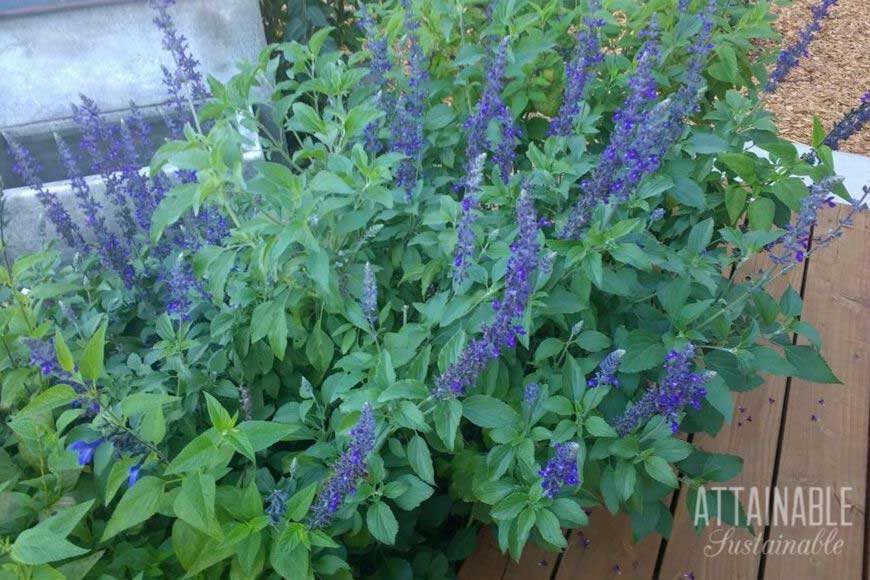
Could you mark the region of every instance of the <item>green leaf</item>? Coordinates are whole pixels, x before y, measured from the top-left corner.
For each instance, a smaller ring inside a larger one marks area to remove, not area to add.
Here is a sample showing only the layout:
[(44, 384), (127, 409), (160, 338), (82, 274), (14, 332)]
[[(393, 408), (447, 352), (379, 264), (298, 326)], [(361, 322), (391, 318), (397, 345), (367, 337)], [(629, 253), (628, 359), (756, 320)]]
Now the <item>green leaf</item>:
[(43, 391), (31, 399), (29, 403), (23, 409), (17, 413), (17, 417), (23, 417), (36, 415), (44, 413), (68, 404), (74, 400), (77, 395), (73, 388), (68, 385), (61, 384), (49, 388)]
[(327, 193), (333, 193), (349, 195), (354, 193), (354, 189), (336, 174), (322, 169), (313, 179), (309, 185), (312, 191)]
[(739, 187), (731, 187), (725, 191), (725, 202), (726, 208), (730, 222), (734, 224), (742, 214), (746, 203), (747, 195), (746, 191)]
[(651, 456), (644, 460), (644, 466), (647, 473), (654, 479), (672, 488), (677, 488), (679, 485), (677, 478), (670, 464), (663, 458), (656, 456)]
[(299, 540), (286, 537), (287, 533), (282, 533), (274, 544), (270, 554), (270, 563), (273, 569), (283, 578), (290, 580), (298, 580), (310, 578), (310, 552), (308, 546)]
[(400, 495), (394, 499), (395, 504), (401, 509), (407, 511), (415, 509), (424, 501), (433, 495), (434, 489), (414, 475), (410, 474), (405, 474), (396, 478), (396, 481), (406, 485), (407, 489)]
[(151, 476), (146, 476), (139, 480), (134, 487), (129, 489), (121, 499), (111, 516), (102, 535), (101, 542), (107, 541), (116, 535), (147, 520), (156, 513), (158, 505), (164, 493), (164, 483), (162, 479)]
[(183, 479), (180, 493), (176, 496), (173, 506), (176, 516), (198, 530), (218, 540), (223, 539), (223, 533), (215, 515), (216, 484), (214, 479), (211, 475), (194, 472)]
[(591, 416), (586, 419), (585, 424), (586, 430), (592, 435), (598, 437), (617, 437), (617, 433), (603, 418), (596, 416)]
[(288, 519), (299, 522), (305, 517), (316, 494), (317, 488), (317, 483), (312, 483), (295, 493), (290, 499), (287, 504), (287, 510), (286, 514)]
[(322, 330), (318, 323), (312, 330), (308, 338), (305, 349), (306, 356), (311, 363), (319, 372), (323, 373), (328, 369), (333, 357), (335, 348), (334, 344), (328, 335)]
[(822, 383), (834, 383), (841, 384), (841, 381), (835, 376), (830, 368), (818, 352), (810, 346), (804, 345), (787, 345), (784, 348), (787, 360), (796, 368), (797, 372), (794, 376), (811, 382)]
[(366, 521), (367, 527), (371, 534), (380, 542), (389, 545), (393, 545), (398, 531), (398, 523), (394, 515), (388, 505), (381, 501), (377, 501), (370, 506), (366, 515)]
[(456, 436), (461, 419), (463, 408), (461, 401), (453, 399), (437, 402), (434, 413), (436, 432), (449, 451), (454, 449)]
[(64, 340), (63, 335), (59, 329), (56, 329), (54, 339), (55, 350), (58, 362), (65, 371), (70, 372), (74, 369), (74, 360), (72, 354), (69, 349)]
[(559, 521), (555, 514), (547, 509), (541, 509), (537, 514), (535, 525), (544, 540), (553, 546), (559, 548), (563, 548), (567, 546), (567, 542), (559, 525)]
[(789, 285), (783, 293), (778, 304), (783, 315), (793, 317), (799, 316), (802, 310), (803, 303), (799, 294)]
[(775, 205), (772, 200), (765, 198), (757, 198), (750, 203), (748, 210), (748, 214), (750, 226), (753, 230), (762, 230), (766, 231), (770, 229), (773, 224), (775, 213)]
[(744, 181), (748, 183), (752, 182), (756, 179), (755, 168), (755, 163), (753, 157), (745, 153), (724, 153), (719, 155), (719, 160), (723, 162), (728, 168), (736, 174)]
[(166, 228), (174, 224), (186, 213), (192, 208), (196, 200), (199, 185), (195, 183), (179, 184), (172, 188), (160, 202), (157, 208), (152, 214), (150, 235), (152, 243), (156, 243), (161, 237)]
[(255, 452), (264, 450), (293, 433), (298, 429), (298, 425), (273, 422), (269, 421), (246, 421), (238, 425), (238, 429), (247, 436)]
[(105, 336), (107, 327), (107, 319), (103, 321), (87, 343), (80, 362), (80, 372), (85, 379), (92, 380), (96, 380), (102, 374), (104, 365)]
[(593, 330), (588, 330), (580, 333), (576, 340), (578, 345), (583, 349), (589, 352), (598, 352), (610, 346), (611, 342), (608, 336), (600, 332)]
[(320, 133), (326, 130), (325, 124), (316, 111), (311, 106), (300, 102), (292, 104), (293, 115), (291, 121), (294, 126), (298, 126), (301, 130), (310, 133)]
[(415, 435), (408, 444), (407, 455), (410, 465), (423, 481), (433, 485), (435, 484), (434, 477), (434, 468), (430, 452), (426, 442), (420, 435)]
[(626, 352), (623, 356), (620, 363), (620, 371), (626, 373), (638, 372), (654, 368), (662, 363), (666, 354), (666, 350), (661, 341), (661, 336), (644, 330), (635, 330), (630, 333), (625, 348)]
[(463, 414), (471, 423), (484, 428), (496, 428), (513, 426), (519, 422), (519, 415), (507, 404), (500, 400), (487, 395), (474, 395), (467, 398), (463, 403)]
[(206, 400), (209, 417), (212, 424), (218, 431), (222, 431), (230, 429), (235, 426), (235, 420), (231, 417), (229, 413), (211, 394), (204, 392), (204, 396)]
[(79, 547), (66, 540), (65, 537), (46, 528), (38, 527), (26, 530), (19, 534), (11, 548), (11, 555), (14, 560), (22, 564), (33, 566), (37, 566), (86, 554), (88, 550)]
[(760, 371), (780, 376), (792, 376), (798, 372), (793, 365), (779, 355), (776, 351), (771, 348), (763, 346), (755, 346), (750, 350), (754, 356), (757, 367)]
[(687, 243), (687, 248), (699, 254), (703, 252), (711, 242), (714, 229), (714, 223), (712, 218), (708, 218), (692, 226)]

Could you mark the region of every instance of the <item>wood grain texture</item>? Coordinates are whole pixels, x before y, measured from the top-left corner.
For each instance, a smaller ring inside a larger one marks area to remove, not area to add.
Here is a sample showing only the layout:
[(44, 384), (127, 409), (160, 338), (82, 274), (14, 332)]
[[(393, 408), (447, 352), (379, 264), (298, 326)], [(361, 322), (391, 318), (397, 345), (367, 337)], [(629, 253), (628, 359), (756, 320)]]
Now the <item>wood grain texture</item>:
[(461, 566), (458, 576), (458, 580), (501, 580), (510, 558), (499, 551), (497, 540), (489, 527), (483, 527), (480, 532), (478, 538), (478, 548)]
[[(651, 580), (654, 571), (661, 541), (658, 536), (649, 536), (638, 544), (633, 541), (629, 519), (624, 515), (613, 516), (603, 508), (596, 508), (590, 517), (590, 523), (586, 528), (573, 532), (569, 539), (569, 545), (563, 554), (562, 560), (555, 577), (556, 580), (601, 580), (615, 578), (622, 580)], [(588, 541), (588, 546), (584, 544), (584, 539)]]
[[(756, 486), (763, 489), (771, 484), (778, 447), (778, 440), (785, 399), (786, 377), (768, 377), (764, 385), (755, 390), (736, 394), (734, 420), (724, 426), (715, 438), (702, 433), (695, 436), (694, 443), (705, 451), (738, 455), (744, 458), (743, 471), (737, 478), (722, 485), (747, 487)], [(680, 493), (672, 534), (666, 545), (665, 554), (659, 577), (663, 580), (685, 579), (691, 572), (698, 578), (713, 580), (756, 580), (761, 554), (748, 553), (736, 555), (718, 552), (722, 539), (733, 534), (734, 541), (752, 540), (753, 536), (745, 529), (735, 529), (714, 521), (699, 535), (694, 530), (691, 514), (685, 505), (685, 487)], [(767, 290), (776, 300), (789, 285), (799, 292), (804, 271), (802, 265), (771, 284)], [(759, 256), (737, 274), (741, 277), (756, 276), (771, 264), (767, 259)], [(756, 526), (756, 535), (763, 535), (765, 528)]]
[(526, 546), (519, 562), (509, 561), (501, 580), (549, 580), (559, 562), (560, 554), (548, 551), (530, 542)]
[[(870, 217), (866, 213), (857, 217), (854, 227), (842, 239), (811, 257), (804, 297), (804, 319), (816, 326), (822, 335), (824, 356), (844, 385), (821, 385), (797, 379), (792, 381), (780, 456), (779, 474), (776, 484), (779, 489), (817, 486), (836, 490), (834, 510), (839, 515), (839, 506), (844, 500), (852, 506), (845, 513), (852, 526), (772, 526), (770, 537), (812, 541), (821, 529), (835, 529), (844, 543), (842, 553), (810, 556), (768, 555), (763, 572), (765, 580), (791, 580), (799, 578), (853, 580), (861, 579), (865, 546), (865, 516), (867, 483), (868, 419), (870, 415), (870, 279)], [(816, 237), (830, 229), (849, 208), (839, 207), (823, 212), (816, 228)], [(851, 486), (851, 491), (844, 493), (839, 490)], [(816, 414), (818, 421), (810, 420)]]

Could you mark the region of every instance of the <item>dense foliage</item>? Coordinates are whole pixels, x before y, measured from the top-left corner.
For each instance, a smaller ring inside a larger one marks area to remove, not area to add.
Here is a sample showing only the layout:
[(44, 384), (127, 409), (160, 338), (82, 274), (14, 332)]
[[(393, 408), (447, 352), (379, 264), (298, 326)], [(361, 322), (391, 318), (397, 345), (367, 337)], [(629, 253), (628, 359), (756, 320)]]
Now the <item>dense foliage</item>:
[[(845, 196), (820, 132), (812, 161), (779, 137), (756, 95), (766, 81), (765, 64), (751, 61), (754, 40), (772, 36), (766, 2), (659, 0), (582, 5), (518, 0), (371, 4), (358, 14), (364, 51), (327, 50), (325, 28), (308, 42), (273, 45), (226, 84), (203, 81), (162, 0), (156, 17), (179, 69), (166, 72), (174, 137), (152, 159), (149, 176), (135, 170), (147, 132), (132, 119), (117, 127), (103, 122), (90, 100), (78, 107), (89, 160), (69, 160), (103, 176), (109, 201), (103, 208), (82, 179), (74, 180), (77, 202), (91, 208), (87, 224), (74, 224), (48, 189), (38, 193), (53, 223), (78, 253), (70, 264), (53, 246), (0, 267), (2, 397), (0, 436), (0, 576), (34, 578), (131, 577), (446, 578), (473, 547), (478, 524), (494, 525), (501, 547), (517, 558), (528, 540), (556, 550), (566, 545), (562, 529), (583, 526), (592, 505), (629, 514), (636, 537), (670, 533), (669, 493), (683, 481), (690, 503), (710, 481), (726, 481), (740, 471), (740, 458), (698, 450), (679, 433), (715, 432), (733, 416), (731, 392), (757, 388), (765, 373), (836, 382), (820, 355), (817, 331), (799, 317), (802, 299), (792, 288), (772, 297), (763, 287), (839, 235), (841, 228), (810, 244), (816, 212), (834, 194)], [(19, 149), (19, 166), (39, 188), (36, 170)]]

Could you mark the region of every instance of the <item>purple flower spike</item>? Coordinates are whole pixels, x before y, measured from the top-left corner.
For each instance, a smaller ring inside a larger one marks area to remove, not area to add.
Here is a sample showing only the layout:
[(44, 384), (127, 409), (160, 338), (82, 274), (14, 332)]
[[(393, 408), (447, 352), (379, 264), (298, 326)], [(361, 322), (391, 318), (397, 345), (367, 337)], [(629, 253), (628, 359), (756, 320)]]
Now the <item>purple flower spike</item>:
[(537, 403), (541, 391), (540, 386), (536, 383), (530, 383), (525, 386), (523, 396), (523, 407), (529, 409)]
[(579, 482), (577, 463), (577, 457), (579, 446), (576, 442), (558, 443), (554, 446), (556, 453), (538, 473), (542, 479), (541, 484), (547, 497), (552, 499), (559, 493), (564, 486), (576, 486)]
[(13, 171), (30, 187), (35, 190), (37, 199), (45, 209), (47, 217), (63, 240), (72, 248), (87, 252), (87, 246), (78, 227), (56, 196), (45, 187), (39, 176), (40, 170), (39, 165), (27, 148), (7, 136), (8, 146), (14, 160)]
[(562, 105), (557, 116), (551, 120), (547, 135), (555, 135), (566, 136), (572, 133), (575, 119), (582, 109), (584, 95), (586, 87), (596, 68), (603, 60), (599, 37), (600, 31), (604, 24), (604, 20), (590, 16), (600, 8), (597, 0), (591, 0), (588, 7), (589, 15), (584, 18), (585, 27), (577, 33), (575, 53), (571, 62), (565, 65), (565, 87)]
[(46, 376), (61, 374), (62, 370), (58, 361), (53, 341), (53, 338), (46, 341), (36, 339), (24, 339), (24, 342), (30, 350), (30, 365), (39, 368), (41, 373)]
[[(475, 112), (465, 121), (464, 126), (467, 131), (467, 143), (466, 154), (470, 164), (475, 162), (479, 155), (487, 150), (491, 150), (493, 160), (499, 168), (503, 181), (507, 182), (513, 169), (515, 157), (514, 147), (520, 131), (514, 122), (512, 113), (501, 97), (507, 61), (507, 51), (510, 39), (506, 37), (499, 44), (486, 74), (486, 85)], [(500, 136), (498, 140), (494, 142), (487, 137), (487, 130), (492, 122), (498, 127)]]
[(324, 485), (311, 508), (308, 521), (310, 528), (321, 528), (330, 524), (348, 496), (352, 496), (356, 491), (359, 480), (364, 477), (367, 471), (366, 463), (368, 455), (374, 450), (376, 423), (373, 408), (365, 402), (358, 423), (350, 432), (351, 440), (350, 446), (345, 450), (334, 465), (334, 474)]
[(287, 509), (288, 494), (282, 491), (275, 489), (266, 499), (267, 504), (265, 511), (269, 518), (270, 524), (274, 526), (280, 523)]
[(782, 50), (778, 57), (776, 65), (769, 78), (764, 90), (769, 93), (774, 92), (779, 85), (793, 68), (797, 66), (801, 58), (809, 55), (808, 48), (816, 33), (821, 30), (821, 23), (828, 15), (831, 7), (836, 4), (838, 0), (822, 0), (812, 8), (812, 17), (810, 21), (799, 33), (796, 41)]
[(592, 175), (581, 183), (581, 197), (572, 208), (560, 232), (562, 239), (577, 239), (587, 224), (595, 207), (612, 201), (625, 202), (644, 178), (658, 170), (668, 150), (682, 136), (685, 119), (696, 111), (704, 81), (703, 73), (712, 45), (710, 41), (717, 0), (710, 0), (698, 17), (702, 24), (700, 32), (689, 49), (690, 58), (685, 70), (685, 80), (678, 90), (659, 103), (657, 83), (653, 73), (660, 56), (657, 27), (654, 20), (642, 35), (647, 39), (640, 51), (636, 69), (629, 79), (628, 97), (613, 115), (614, 128), (609, 141)]
[(615, 427), (620, 436), (625, 436), (652, 416), (659, 415), (671, 421), (672, 432), (676, 433), (679, 425), (679, 415), (686, 407), (690, 406), (695, 409), (700, 409), (701, 402), (706, 395), (706, 382), (709, 377), (693, 372), (693, 361), (695, 354), (694, 346), (690, 344), (681, 351), (671, 351), (667, 356), (665, 362), (665, 375), (659, 384), (644, 392), (640, 400), (628, 409), (616, 420)]
[(606, 386), (619, 387), (619, 382), (616, 376), (621, 358), (623, 357), (626, 351), (622, 349), (618, 349), (613, 351), (605, 357), (599, 365), (599, 369), (593, 378), (588, 381), (588, 387)]
[(405, 192), (409, 201), (417, 180), (417, 171), (424, 144), (423, 123), (426, 110), (427, 97), (425, 86), (429, 78), (426, 59), (417, 32), (419, 25), (410, 0), (401, 0), (405, 15), (405, 26), (407, 37), (409, 71), (407, 90), (396, 99), (392, 132), (391, 150), (406, 156), (397, 169), (396, 182)]
[(475, 211), (479, 204), (478, 194), (483, 177), (483, 171), (486, 154), (481, 152), (470, 164), (464, 185), (465, 191), (461, 206), (462, 214), (457, 230), (457, 242), (454, 259), (453, 280), (455, 287), (460, 284), (467, 278), (467, 271), (476, 249), (475, 244), (476, 240), (473, 228), (476, 217)]
[[(787, 226), (785, 234), (777, 243), (768, 248), (772, 260), (779, 264), (787, 264), (793, 261), (802, 262), (809, 248), (811, 230), (816, 223), (818, 211), (825, 205), (832, 205), (832, 189), (843, 179), (838, 177), (828, 177), (810, 187), (810, 193), (801, 200), (801, 208), (794, 223)], [(778, 248), (778, 253), (773, 252)]]
[(375, 276), (371, 264), (367, 261), (364, 268), (363, 285), (363, 294), (361, 304), (365, 317), (374, 329), (378, 319), (377, 288)]
[(539, 265), (540, 247), (538, 241), (539, 224), (531, 197), (523, 191), (518, 200), (516, 211), (518, 227), (518, 233), (511, 247), (511, 256), (508, 261), (502, 298), (492, 304), (496, 314), (494, 321), (482, 328), (482, 334), (466, 346), (452, 366), (436, 379), (433, 396), (440, 399), (460, 396), (473, 385), (490, 360), (498, 358), (501, 351), (515, 346), (517, 337), (524, 332), (519, 322), (523, 317), (534, 286), (533, 274)]
[(74, 442), (69, 446), (69, 450), (75, 452), (78, 456), (78, 462), (80, 466), (88, 465), (93, 459), (96, 449), (104, 442), (104, 438), (101, 437), (89, 443), (83, 440), (78, 440)]
[(824, 143), (833, 150), (837, 150), (842, 142), (846, 141), (853, 135), (859, 132), (870, 120), (870, 90), (862, 96), (861, 103), (847, 112), (833, 127), (825, 138)]

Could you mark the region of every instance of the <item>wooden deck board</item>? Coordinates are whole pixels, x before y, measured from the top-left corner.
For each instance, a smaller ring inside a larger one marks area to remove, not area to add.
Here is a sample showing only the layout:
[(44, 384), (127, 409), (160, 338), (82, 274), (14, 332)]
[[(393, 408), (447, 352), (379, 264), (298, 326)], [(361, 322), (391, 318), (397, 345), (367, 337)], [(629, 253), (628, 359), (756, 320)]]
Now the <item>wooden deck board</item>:
[[(702, 433), (695, 436), (694, 443), (706, 451), (741, 455), (744, 460), (743, 470), (737, 478), (722, 485), (766, 487), (771, 484), (777, 451), (786, 385), (786, 377), (769, 377), (765, 384), (752, 391), (736, 394), (734, 420), (724, 426), (715, 438)], [(681, 579), (693, 574), (698, 578), (748, 580), (757, 578), (761, 555), (750, 553), (737, 555), (717, 554), (717, 542), (726, 534), (733, 534), (736, 541), (750, 540), (754, 537), (745, 529), (733, 529), (718, 522), (712, 523), (700, 534), (694, 532), (692, 518), (685, 502), (685, 489), (682, 489), (676, 511), (672, 535), (666, 544), (665, 555), (659, 577), (663, 580)], [(788, 275), (773, 282), (767, 290), (772, 296), (777, 299), (789, 285), (800, 291), (803, 273), (803, 266), (791, 270)], [(740, 275), (756, 275), (771, 264), (768, 259), (759, 257), (741, 271)], [(765, 533), (762, 528), (754, 530), (758, 534)], [(705, 553), (706, 546), (712, 547)]]
[[(626, 515), (613, 516), (602, 507), (594, 510), (590, 518), (590, 524), (585, 528), (572, 533), (554, 580), (600, 580), (614, 578), (621, 580), (650, 580), (655, 567), (661, 541), (658, 536), (649, 536), (638, 544), (633, 542), (629, 519)], [(584, 544), (583, 539), (588, 540), (588, 546)]]
[[(844, 499), (853, 506), (847, 512), (851, 527), (836, 526), (837, 536), (845, 542), (841, 554), (806, 556), (768, 555), (763, 572), (765, 580), (780, 580), (800, 578), (858, 580), (862, 574), (865, 549), (865, 508), (867, 488), (868, 418), (870, 411), (870, 263), (870, 218), (866, 213), (855, 219), (855, 225), (844, 238), (813, 256), (810, 261), (804, 300), (804, 318), (816, 326), (821, 333), (825, 358), (844, 385), (820, 385), (797, 379), (792, 380), (776, 484), (779, 489), (816, 486), (838, 490), (834, 508), (843, 501), (838, 488), (852, 487)], [(770, 538), (813, 539), (819, 531), (832, 527), (776, 525), (771, 527)], [(827, 232), (848, 207), (839, 207), (822, 214), (815, 234)]]

